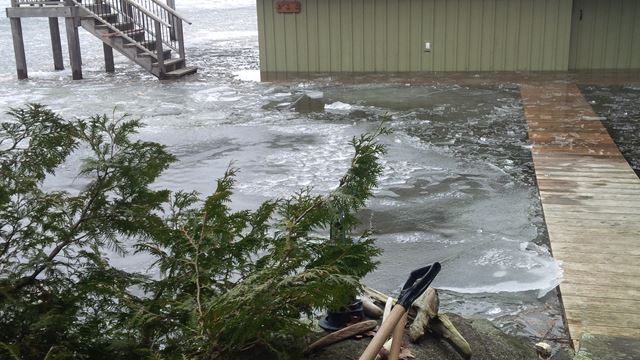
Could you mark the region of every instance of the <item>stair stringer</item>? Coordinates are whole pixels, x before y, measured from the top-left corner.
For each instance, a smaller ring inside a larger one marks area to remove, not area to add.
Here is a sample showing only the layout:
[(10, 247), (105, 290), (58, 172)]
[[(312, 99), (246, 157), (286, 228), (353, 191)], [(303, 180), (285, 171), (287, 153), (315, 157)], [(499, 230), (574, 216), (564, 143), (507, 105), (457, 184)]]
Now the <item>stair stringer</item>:
[(125, 42), (123, 38), (114, 33), (109, 29), (100, 30), (96, 28), (96, 20), (93, 16), (89, 16), (81, 19), (81, 24), (82, 28), (89, 32), (100, 40), (143, 68), (156, 77), (161, 78), (160, 70), (157, 66), (153, 66), (153, 58), (148, 56), (142, 57), (138, 56), (139, 54), (135, 47), (128, 48), (124, 46)]

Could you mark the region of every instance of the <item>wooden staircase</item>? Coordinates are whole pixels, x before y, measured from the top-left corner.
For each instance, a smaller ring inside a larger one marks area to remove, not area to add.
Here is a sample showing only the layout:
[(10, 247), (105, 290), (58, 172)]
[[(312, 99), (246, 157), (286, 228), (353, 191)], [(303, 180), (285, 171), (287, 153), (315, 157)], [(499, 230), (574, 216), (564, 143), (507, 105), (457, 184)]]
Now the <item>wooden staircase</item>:
[(85, 15), (81, 19), (81, 26), (86, 30), (103, 41), (107, 45), (121, 53), (160, 79), (173, 79), (195, 73), (197, 68), (187, 66), (184, 51), (184, 42), (182, 28), (182, 22), (188, 21), (164, 3), (156, 0), (131, 1), (127, 0), (72, 0), (75, 4), (85, 11)]
[[(174, 0), (146, 0), (12, 0), (12, 7), (7, 9), (7, 15), (13, 19), (23, 17), (57, 17), (62, 15), (68, 20), (72, 19), (72, 25), (67, 24), (67, 33), (69, 38), (69, 31), (81, 27), (102, 41), (104, 45), (107, 71), (113, 71), (112, 49), (116, 50), (160, 79), (175, 79), (197, 72), (197, 68), (188, 66), (186, 62), (183, 32), (183, 23), (192, 24), (174, 10)], [(72, 67), (81, 65), (79, 43), (75, 39), (78, 49), (75, 55), (72, 50), (74, 43), (70, 45)], [(81, 78), (81, 71), (78, 77), (74, 68), (74, 78)], [(77, 39), (77, 29), (75, 35)]]

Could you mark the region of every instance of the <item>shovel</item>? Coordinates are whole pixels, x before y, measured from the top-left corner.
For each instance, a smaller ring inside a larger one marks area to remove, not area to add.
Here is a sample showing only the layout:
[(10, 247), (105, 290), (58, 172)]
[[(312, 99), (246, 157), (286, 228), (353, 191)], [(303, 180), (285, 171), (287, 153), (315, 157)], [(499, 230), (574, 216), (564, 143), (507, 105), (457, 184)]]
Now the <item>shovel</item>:
[[(398, 324), (404, 317), (411, 305), (429, 286), (441, 269), (440, 263), (436, 262), (432, 264), (416, 270), (412, 271), (409, 278), (405, 283), (399, 296), (396, 304), (391, 311), (387, 319), (382, 324), (380, 328), (358, 360), (374, 360), (376, 356)], [(398, 343), (402, 340), (399, 336)]]

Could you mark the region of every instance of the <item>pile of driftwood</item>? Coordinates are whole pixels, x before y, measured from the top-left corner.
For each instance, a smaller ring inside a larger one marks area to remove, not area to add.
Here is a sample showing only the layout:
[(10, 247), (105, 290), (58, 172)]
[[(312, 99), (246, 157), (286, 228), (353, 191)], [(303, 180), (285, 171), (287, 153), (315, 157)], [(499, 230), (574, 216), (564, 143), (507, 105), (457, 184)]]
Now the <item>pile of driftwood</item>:
[[(439, 297), (436, 289), (428, 288), (412, 305), (407, 317), (411, 322), (408, 330), (410, 340), (415, 343), (419, 342), (426, 334), (430, 333), (445, 340), (465, 359), (471, 358), (471, 349), (468, 343), (445, 314), (438, 314), (439, 308)], [(330, 334), (309, 345), (307, 354), (340, 341), (373, 331), (378, 325), (377, 320), (369, 320), (353, 324)], [(396, 300), (383, 293), (365, 286), (362, 298), (365, 314), (371, 318), (382, 318), (382, 322), (384, 322)], [(378, 359), (397, 359), (406, 329), (398, 326), (392, 337), (386, 343), (378, 355)], [(410, 353), (406, 352), (404, 358), (411, 358)], [(401, 340), (392, 341), (394, 337)]]

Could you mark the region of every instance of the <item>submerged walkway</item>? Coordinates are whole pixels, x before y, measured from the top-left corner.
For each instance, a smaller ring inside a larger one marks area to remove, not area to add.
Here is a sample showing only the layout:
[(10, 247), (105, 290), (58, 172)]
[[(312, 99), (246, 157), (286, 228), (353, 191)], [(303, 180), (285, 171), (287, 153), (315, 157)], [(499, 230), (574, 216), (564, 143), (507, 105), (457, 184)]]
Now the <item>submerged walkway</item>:
[(640, 339), (640, 181), (622, 155), (591, 107), (574, 84), (551, 84), (541, 85), (521, 85), (521, 91), (524, 110), (527, 119), (537, 180), (554, 258), (563, 262), (564, 280), (559, 287), (571, 338), (577, 346), (583, 333), (598, 335)]

